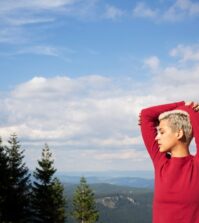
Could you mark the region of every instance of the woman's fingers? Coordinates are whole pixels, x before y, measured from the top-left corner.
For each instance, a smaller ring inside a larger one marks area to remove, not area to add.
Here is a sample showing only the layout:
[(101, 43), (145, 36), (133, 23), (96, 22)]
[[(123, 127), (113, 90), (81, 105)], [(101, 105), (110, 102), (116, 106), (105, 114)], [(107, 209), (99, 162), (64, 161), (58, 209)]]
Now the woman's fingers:
[(198, 107), (199, 105), (197, 102), (193, 102), (193, 108)]
[(138, 121), (138, 125), (141, 125), (141, 113), (139, 113)]
[(195, 111), (199, 111), (199, 104), (198, 103), (194, 105), (193, 108)]
[(195, 111), (199, 111), (199, 103), (197, 102), (192, 102), (194, 101), (190, 102), (185, 102), (186, 107), (187, 106), (190, 106), (190, 104)]

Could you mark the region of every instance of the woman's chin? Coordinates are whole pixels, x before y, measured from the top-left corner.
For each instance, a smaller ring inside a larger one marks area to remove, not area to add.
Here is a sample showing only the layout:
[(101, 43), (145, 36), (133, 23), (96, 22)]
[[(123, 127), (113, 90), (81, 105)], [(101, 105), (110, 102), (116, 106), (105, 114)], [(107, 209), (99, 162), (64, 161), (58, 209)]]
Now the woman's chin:
[(161, 152), (165, 152), (164, 148), (160, 147), (159, 148), (160, 153)]
[(159, 148), (159, 152), (164, 153), (162, 152), (166, 153), (164, 152), (170, 152), (170, 150), (166, 148), (160, 147)]

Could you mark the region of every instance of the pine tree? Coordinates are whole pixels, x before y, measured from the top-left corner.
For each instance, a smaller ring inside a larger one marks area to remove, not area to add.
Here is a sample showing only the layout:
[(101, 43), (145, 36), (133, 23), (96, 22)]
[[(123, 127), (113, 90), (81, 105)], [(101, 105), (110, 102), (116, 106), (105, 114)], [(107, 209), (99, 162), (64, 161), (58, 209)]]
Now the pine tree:
[(33, 183), (33, 187), (32, 202), (34, 215), (33, 222), (44, 223), (65, 223), (65, 206), (66, 202), (63, 193), (64, 190), (62, 185), (58, 179), (54, 175), (56, 171), (53, 165), (54, 161), (52, 159), (52, 155), (49, 150), (47, 143), (42, 151), (42, 156), (41, 160), (38, 160), (38, 166), (34, 172), (34, 176), (36, 180)]
[(5, 206), (7, 198), (9, 182), (9, 173), (8, 159), (7, 155), (5, 151), (5, 147), (2, 145), (2, 141), (0, 137), (0, 222), (4, 222), (3, 221), (5, 218)]
[(76, 220), (80, 223), (93, 223), (97, 221), (99, 217), (99, 212), (96, 210), (95, 197), (93, 192), (87, 183), (86, 179), (83, 177), (81, 177), (80, 182), (74, 194), (73, 201), (73, 215)]
[(53, 217), (51, 218), (55, 220), (52, 222), (61, 223), (66, 222), (66, 216), (65, 212), (66, 204), (66, 198), (64, 196), (64, 188), (58, 178), (54, 178), (52, 184), (52, 191), (51, 196), (52, 202), (52, 206), (53, 212), (52, 210)]
[(14, 135), (11, 135), (8, 141), (8, 145), (6, 148), (7, 153), (8, 157), (9, 175), (9, 185), (7, 188), (7, 195), (5, 203), (5, 213), (4, 220), (5, 222), (20, 223), (25, 223), (29, 222), (30, 212), (30, 189), (31, 191), (30, 174), (28, 169), (26, 166), (25, 162), (23, 162), (24, 157), (23, 152), (25, 151), (21, 150), (21, 146), (17, 138), (17, 134), (12, 134)]

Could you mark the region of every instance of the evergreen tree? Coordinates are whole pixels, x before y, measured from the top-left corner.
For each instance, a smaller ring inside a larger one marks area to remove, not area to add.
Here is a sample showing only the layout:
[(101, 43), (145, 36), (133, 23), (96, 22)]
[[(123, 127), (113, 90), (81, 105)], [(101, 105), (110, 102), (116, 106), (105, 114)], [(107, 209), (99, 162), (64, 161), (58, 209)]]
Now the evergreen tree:
[(93, 223), (97, 221), (99, 217), (99, 212), (96, 210), (95, 197), (93, 192), (87, 183), (86, 179), (83, 177), (81, 177), (80, 182), (74, 194), (73, 201), (73, 215), (76, 220), (81, 223)]
[(8, 156), (9, 178), (8, 182), (9, 184), (7, 187), (7, 195), (4, 205), (5, 203), (4, 216), (4, 222), (21, 223), (25, 223), (29, 222), (30, 212), (30, 191), (31, 187), (29, 170), (26, 166), (25, 162), (23, 162), (24, 157), (23, 153), (25, 151), (21, 150), (21, 146), (17, 138), (17, 134), (12, 134), (14, 135), (11, 135), (8, 141), (8, 146), (6, 147), (6, 151)]
[(32, 204), (33, 208), (34, 216), (33, 222), (44, 223), (65, 223), (65, 204), (66, 202), (63, 193), (64, 190), (62, 185), (58, 179), (54, 177), (56, 170), (53, 165), (54, 161), (52, 159), (52, 155), (49, 150), (48, 144), (44, 144), (46, 145), (42, 151), (42, 158), (38, 162), (39, 167), (37, 167), (34, 173), (35, 180), (33, 183)]
[(9, 172), (8, 159), (7, 155), (5, 151), (5, 147), (3, 147), (1, 137), (0, 139), (0, 222), (4, 222), (3, 221), (5, 217), (5, 205), (7, 198), (8, 191), (9, 181)]
[(55, 220), (52, 222), (61, 223), (66, 222), (66, 216), (65, 212), (66, 204), (66, 198), (64, 196), (64, 188), (58, 178), (54, 178), (52, 184), (52, 193), (51, 191), (52, 206), (53, 212), (52, 210), (53, 217), (51, 218)]

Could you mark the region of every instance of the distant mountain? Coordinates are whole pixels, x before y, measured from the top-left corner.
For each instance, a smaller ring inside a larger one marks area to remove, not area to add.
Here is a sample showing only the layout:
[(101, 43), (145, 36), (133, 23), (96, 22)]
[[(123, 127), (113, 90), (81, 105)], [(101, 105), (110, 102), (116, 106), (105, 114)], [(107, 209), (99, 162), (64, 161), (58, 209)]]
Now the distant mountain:
[(106, 183), (108, 183), (116, 185), (121, 185), (133, 187), (144, 188), (153, 188), (154, 184), (154, 180), (153, 179), (149, 179), (130, 177), (122, 177), (118, 178), (114, 178), (108, 179), (107, 178)]
[[(152, 189), (148, 188), (138, 188), (123, 186), (114, 185), (112, 184), (103, 183), (99, 184), (89, 184), (95, 193), (97, 208), (100, 212), (100, 216), (99, 223), (151, 223), (152, 201), (153, 193)], [(69, 207), (69, 211), (73, 210), (71, 206), (72, 196), (77, 185), (73, 184), (64, 184), (66, 194), (68, 198)], [(76, 223), (70, 216), (67, 222)]]
[(59, 176), (67, 176), (78, 177), (85, 176), (86, 178), (89, 177), (94, 177), (92, 176), (99, 177), (108, 177), (112, 178), (119, 177), (138, 177), (147, 179), (151, 179), (154, 178), (154, 172), (151, 170), (147, 171), (137, 170), (131, 171), (101, 171), (95, 172), (97, 171), (93, 171), (87, 172), (89, 171), (69, 172), (62, 172), (60, 171), (56, 173)]
[[(104, 183), (116, 185), (125, 186), (135, 187), (142, 188), (150, 188), (152, 189), (154, 185), (154, 180), (152, 179), (147, 179), (135, 177), (100, 177), (88, 176), (90, 177), (86, 177), (87, 181), (91, 184)], [(80, 176), (74, 176), (60, 175), (59, 178), (63, 183), (67, 183), (78, 184), (80, 179)]]

